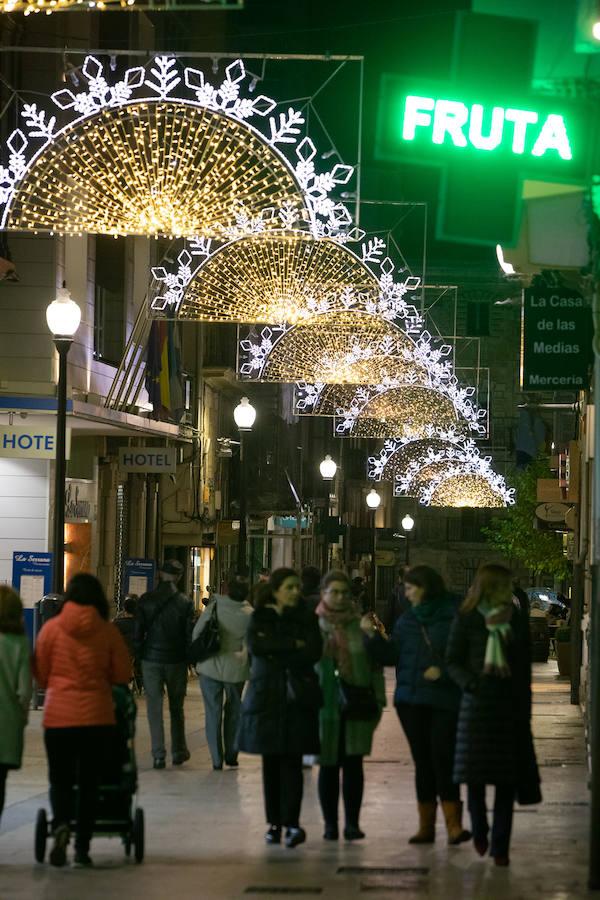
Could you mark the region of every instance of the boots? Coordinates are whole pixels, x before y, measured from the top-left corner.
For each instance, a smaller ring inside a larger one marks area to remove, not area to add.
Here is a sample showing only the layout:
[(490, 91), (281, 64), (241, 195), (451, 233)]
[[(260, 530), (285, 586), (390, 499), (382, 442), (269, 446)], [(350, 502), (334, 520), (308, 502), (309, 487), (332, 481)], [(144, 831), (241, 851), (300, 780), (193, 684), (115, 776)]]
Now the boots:
[(459, 801), (443, 801), (442, 806), (446, 823), (449, 845), (456, 845), (470, 840), (472, 836), (470, 832), (462, 828), (462, 812), (463, 804)]
[(436, 803), (434, 802), (424, 803), (418, 802), (419, 822), (419, 831), (409, 839), (409, 843), (414, 844), (421, 844), (434, 843), (435, 837)]

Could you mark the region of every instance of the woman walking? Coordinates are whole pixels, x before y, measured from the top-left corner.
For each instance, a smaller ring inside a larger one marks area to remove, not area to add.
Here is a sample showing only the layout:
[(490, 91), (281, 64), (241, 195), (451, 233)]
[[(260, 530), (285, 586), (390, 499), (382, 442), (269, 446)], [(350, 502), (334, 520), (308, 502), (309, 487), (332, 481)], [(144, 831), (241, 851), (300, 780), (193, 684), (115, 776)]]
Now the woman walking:
[(251, 618), (247, 638), (248, 647), (252, 660), (249, 685), (243, 700), (239, 745), (241, 751), (262, 755), (263, 782), (266, 816), (269, 827), (264, 839), (269, 844), (279, 844), (285, 827), (285, 844), (290, 849), (306, 841), (306, 833), (299, 823), (303, 791), (302, 755), (319, 753), (318, 716), (321, 698), (318, 680), (314, 667), (321, 655), (321, 639), (317, 617), (300, 603), (300, 581), (293, 569), (281, 568), (274, 571), (257, 597), (257, 606)]
[(414, 760), (419, 819), (419, 829), (408, 841), (413, 844), (426, 844), (435, 842), (435, 828), (438, 799), (441, 803), (446, 825), (449, 845), (456, 845), (469, 840), (472, 835), (462, 827), (462, 809), (459, 786), (453, 782), (454, 753), (460, 696), (460, 691), (450, 677), (444, 660), (450, 629), (456, 613), (456, 604), (447, 591), (442, 578), (433, 568), (418, 565), (405, 573), (405, 592), (411, 608), (397, 620), (390, 640), (372, 630), (374, 637), (369, 643), (369, 650), (375, 660), (383, 664), (396, 666), (396, 686), (394, 703)]
[[(126, 645), (117, 628), (109, 620), (109, 606), (99, 581), (93, 575), (80, 573), (68, 583), (61, 612), (45, 624), (40, 633), (35, 648), (35, 675), (40, 686), (46, 689), (44, 712), (45, 743), (48, 760), (54, 843), (50, 856), (51, 865), (62, 866), (66, 863), (66, 851), (70, 838), (70, 822), (76, 818), (75, 867), (92, 866), (89, 849), (94, 827), (99, 773), (103, 760), (110, 757), (114, 735), (115, 717), (112, 690), (114, 684), (128, 684), (131, 676), (131, 663)], [(74, 803), (76, 785), (78, 789), (76, 810)]]
[[(515, 797), (522, 803), (540, 803), (539, 777), (531, 733), (531, 653), (528, 616), (513, 595), (512, 576), (508, 569), (499, 565), (484, 565), (479, 570), (452, 628), (447, 653), (447, 664), (450, 675), (463, 691), (459, 717), (454, 774), (455, 781), (468, 784), (468, 799), (476, 851), (483, 856), (489, 850), (497, 866), (509, 866), (509, 849)], [(486, 811), (486, 785), (495, 785), (495, 802), (490, 846), (488, 839), (489, 828)]]
[(242, 691), (249, 674), (248, 652), (245, 643), (246, 635), (253, 610), (247, 600), (249, 585), (247, 580), (233, 575), (229, 579), (226, 595), (215, 594), (196, 623), (192, 637), (193, 641), (202, 633), (213, 615), (217, 616), (220, 641), (219, 652), (196, 666), (204, 702), (206, 739), (210, 750), (214, 770), (222, 770), (224, 761), (228, 767), (238, 767), (237, 733), (239, 725)]
[(371, 752), (373, 736), (385, 704), (385, 687), (381, 668), (374, 666), (366, 652), (361, 624), (361, 614), (352, 597), (350, 580), (342, 571), (331, 571), (325, 575), (321, 583), (321, 598), (316, 610), (324, 642), (324, 655), (317, 667), (323, 694), (323, 706), (320, 713), (320, 736), (321, 742), (319, 784), (319, 796), (325, 823), (324, 840), (339, 840), (338, 813), (341, 771), (342, 775), (345, 818), (344, 838), (350, 841), (364, 838), (359, 822), (364, 786), (363, 757)]
[(31, 676), (29, 643), (24, 633), (23, 614), (23, 606), (17, 593), (5, 584), (0, 589), (0, 785), (0, 820), (4, 808), (6, 783), (8, 772), (12, 769), (20, 769), (22, 761), (24, 729), (27, 723), (31, 691)]

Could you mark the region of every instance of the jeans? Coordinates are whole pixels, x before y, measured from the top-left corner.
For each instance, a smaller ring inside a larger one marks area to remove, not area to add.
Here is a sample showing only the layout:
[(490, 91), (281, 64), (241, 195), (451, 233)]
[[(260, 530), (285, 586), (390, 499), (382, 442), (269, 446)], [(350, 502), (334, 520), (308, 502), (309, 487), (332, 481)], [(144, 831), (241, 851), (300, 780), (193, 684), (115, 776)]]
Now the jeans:
[[(71, 821), (76, 820), (76, 849), (84, 853), (88, 851), (94, 828), (101, 768), (111, 755), (117, 739), (114, 726), (86, 726), (82, 727), (46, 728), (44, 736), (49, 768), (50, 798), (53, 814), (53, 832), (61, 825), (71, 826)], [(75, 795), (75, 786), (79, 789)]]
[(340, 769), (343, 777), (343, 796), (346, 826), (358, 827), (364, 787), (363, 757), (359, 755), (342, 756), (336, 765), (320, 767), (318, 787), (320, 801), (324, 819), (327, 825), (335, 825), (338, 821), (338, 812), (340, 785)]
[[(494, 857), (508, 857), (513, 817), (513, 808), (516, 788), (512, 785), (502, 784), (496, 786), (491, 840), (490, 855)], [(486, 786), (478, 784), (468, 784), (468, 804), (471, 817), (474, 841), (483, 841), (487, 839), (489, 827), (487, 819), (486, 802)]]
[(163, 715), (163, 699), (165, 686), (167, 692), (171, 723), (171, 751), (174, 758), (188, 753), (185, 731), (184, 704), (187, 688), (188, 669), (185, 663), (166, 664), (142, 661), (142, 672), (147, 704), (147, 712), (151, 737), (152, 755), (155, 760), (165, 760), (166, 754)]
[(457, 802), (460, 798), (460, 786), (453, 783), (453, 771), (458, 713), (451, 710), (440, 709), (424, 705), (398, 704), (396, 708), (403, 729), (410, 747), (412, 757), (415, 764), (415, 774), (417, 799), (421, 803), (436, 803), (438, 796), (441, 801)]
[(205, 733), (212, 759), (213, 766), (222, 767), (224, 758), (226, 763), (236, 763), (238, 754), (237, 735), (241, 709), (241, 699), (244, 682), (235, 683), (219, 681), (204, 675), (199, 675), (199, 681), (204, 702), (205, 714)]
[(273, 826), (298, 827), (303, 793), (302, 755), (278, 754), (270, 754), (262, 756), (263, 781), (265, 808), (267, 823)]

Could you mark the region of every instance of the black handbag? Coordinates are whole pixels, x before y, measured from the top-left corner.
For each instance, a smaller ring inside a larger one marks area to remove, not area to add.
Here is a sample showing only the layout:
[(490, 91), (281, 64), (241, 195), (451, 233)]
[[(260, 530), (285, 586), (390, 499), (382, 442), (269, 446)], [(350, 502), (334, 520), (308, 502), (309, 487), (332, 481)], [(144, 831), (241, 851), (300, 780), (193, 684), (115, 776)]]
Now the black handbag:
[(220, 652), (221, 641), (217, 611), (217, 603), (215, 599), (209, 615), (209, 619), (206, 625), (197, 637), (191, 643), (188, 653), (188, 664), (195, 665), (201, 663)]
[(360, 686), (352, 685), (339, 678), (339, 700), (340, 712), (347, 721), (372, 721), (378, 717), (380, 711), (375, 692), (372, 686)]
[(288, 670), (286, 678), (286, 694), (288, 702), (309, 710), (318, 710), (323, 704), (323, 697), (317, 674), (311, 671), (301, 673)]

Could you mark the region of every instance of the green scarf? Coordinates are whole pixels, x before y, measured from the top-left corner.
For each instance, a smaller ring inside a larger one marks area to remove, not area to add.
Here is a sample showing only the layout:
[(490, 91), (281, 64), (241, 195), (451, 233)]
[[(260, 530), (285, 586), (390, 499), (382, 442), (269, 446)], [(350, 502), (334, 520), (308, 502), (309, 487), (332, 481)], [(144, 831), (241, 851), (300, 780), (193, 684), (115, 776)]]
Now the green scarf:
[(441, 612), (454, 611), (454, 603), (451, 597), (446, 595), (441, 598), (433, 598), (425, 600), (415, 606), (411, 607), (413, 612), (420, 624), (426, 627), (434, 623)]
[(495, 675), (499, 677), (509, 677), (511, 673), (505, 654), (505, 647), (512, 634), (512, 629), (510, 623), (513, 611), (512, 603), (493, 607), (481, 602), (477, 608), (484, 619), (488, 633), (484, 665), (484, 673)]

